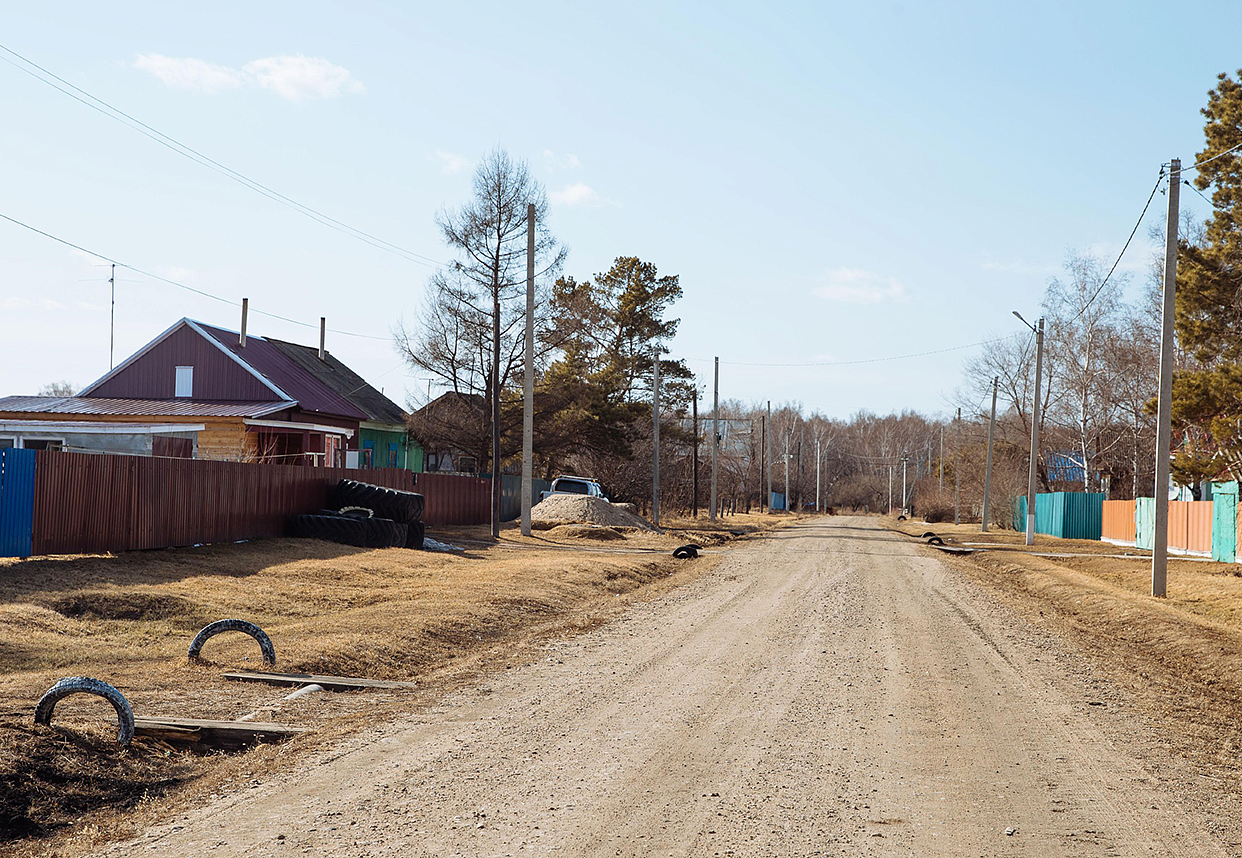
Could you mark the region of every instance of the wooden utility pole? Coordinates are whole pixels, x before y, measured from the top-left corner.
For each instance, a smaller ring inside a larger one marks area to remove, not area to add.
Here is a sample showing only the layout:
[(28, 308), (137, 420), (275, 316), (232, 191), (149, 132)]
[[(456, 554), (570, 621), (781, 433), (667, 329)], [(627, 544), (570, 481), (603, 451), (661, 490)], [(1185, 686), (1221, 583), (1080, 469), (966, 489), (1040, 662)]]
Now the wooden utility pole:
[(712, 469), (711, 478), (709, 520), (715, 521), (717, 516), (718, 462), (718, 451), (720, 438), (719, 429), (719, 357), (714, 357), (713, 410), (712, 422), (713, 432), (711, 451), (711, 465)]
[(534, 319), (535, 297), (534, 283), (535, 265), (535, 229), (536, 207), (532, 202), (527, 206), (527, 267), (524, 366), (524, 383), (521, 516), (520, 531), (523, 536), (531, 536), (531, 512), (533, 488), (533, 420), (534, 398)]
[(1168, 507), (1170, 489), (1171, 419), (1171, 402), (1176, 272), (1177, 268), (1179, 197), (1181, 178), (1180, 159), (1171, 159), (1166, 228), (1166, 245), (1163, 284), (1162, 328), (1159, 376), (1154, 497), (1155, 505), (1151, 585), (1153, 597), (1165, 597), (1167, 593)]
[(784, 509), (788, 512), (790, 509), (790, 481), (789, 468), (790, 450), (789, 450), (791, 430), (787, 429), (786, 433), (784, 463), (785, 489)]
[(652, 523), (659, 527), (660, 478), (659, 442), (660, 426), (660, 400), (659, 355), (658, 351), (653, 361), (653, 468)]
[(994, 432), (995, 428), (998, 380), (998, 376), (994, 377), (990, 420), (989, 426), (985, 476), (985, 485), (982, 512), (982, 532), (987, 532), (990, 512), (990, 491), (992, 472)]
[(699, 498), (699, 427), (697, 409), (697, 384), (692, 392), (692, 427), (693, 431), (692, 458), (692, 517), (697, 518)]

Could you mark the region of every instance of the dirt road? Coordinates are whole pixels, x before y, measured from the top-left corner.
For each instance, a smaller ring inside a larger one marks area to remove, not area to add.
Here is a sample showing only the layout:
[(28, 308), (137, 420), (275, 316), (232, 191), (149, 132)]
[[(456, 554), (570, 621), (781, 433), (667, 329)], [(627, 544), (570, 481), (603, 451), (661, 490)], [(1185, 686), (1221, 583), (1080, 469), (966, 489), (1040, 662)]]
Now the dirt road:
[(864, 519), (835, 518), (789, 528), (733, 551), (715, 571), (588, 634), (548, 646), (540, 661), (502, 674), (269, 783), (240, 785), (236, 793), (116, 851), (157, 856), (369, 856), (642, 855), (661, 856), (962, 855), (1209, 856), (1230, 854), (1213, 832), (1210, 809), (1180, 797), (1179, 785), (1195, 776), (1143, 733), (1144, 724), (1079, 660), (956, 575), (937, 555)]

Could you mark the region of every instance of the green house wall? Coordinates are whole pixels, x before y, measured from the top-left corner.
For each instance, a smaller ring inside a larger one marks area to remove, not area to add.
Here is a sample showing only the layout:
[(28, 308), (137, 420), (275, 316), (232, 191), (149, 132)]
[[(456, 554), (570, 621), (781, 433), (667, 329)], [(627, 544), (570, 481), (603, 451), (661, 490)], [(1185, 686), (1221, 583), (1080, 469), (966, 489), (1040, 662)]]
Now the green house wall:
[(359, 429), (358, 450), (372, 449), (372, 466), (381, 468), (391, 466), (390, 449), (396, 452), (396, 468), (422, 472), (424, 468), (424, 450), (416, 443), (408, 441), (404, 432), (363, 427)]

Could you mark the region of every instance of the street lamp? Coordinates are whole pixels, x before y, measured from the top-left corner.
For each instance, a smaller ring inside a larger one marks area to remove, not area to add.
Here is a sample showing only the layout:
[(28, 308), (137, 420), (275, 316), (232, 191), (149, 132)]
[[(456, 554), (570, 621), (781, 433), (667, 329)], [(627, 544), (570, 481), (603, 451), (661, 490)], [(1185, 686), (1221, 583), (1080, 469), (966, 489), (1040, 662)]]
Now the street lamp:
[(1040, 383), (1042, 372), (1042, 363), (1044, 320), (1041, 316), (1036, 327), (1026, 321), (1016, 309), (1012, 314), (1036, 334), (1037, 349), (1033, 403), (1027, 498), (1027, 517), (1025, 539), (1025, 545), (1033, 545), (1035, 528), (1036, 481), (1037, 475), (1037, 455), (1039, 440)]

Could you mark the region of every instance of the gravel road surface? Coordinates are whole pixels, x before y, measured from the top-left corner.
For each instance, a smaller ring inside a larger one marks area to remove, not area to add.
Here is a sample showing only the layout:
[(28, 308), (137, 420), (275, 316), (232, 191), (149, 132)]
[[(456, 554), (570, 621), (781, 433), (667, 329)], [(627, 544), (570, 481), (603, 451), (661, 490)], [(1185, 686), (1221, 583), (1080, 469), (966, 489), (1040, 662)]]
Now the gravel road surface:
[(1178, 784), (1195, 776), (1146, 735), (1142, 721), (1079, 659), (954, 573), (940, 556), (863, 518), (838, 517), (791, 527), (733, 549), (716, 570), (589, 633), (548, 645), (538, 662), (492, 675), (476, 686), (263, 784), (244, 788), (114, 851), (156, 856), (626, 856), (1011, 855), (1038, 856), (1211, 856), (1228, 854), (1213, 832), (1210, 809), (1179, 797)]

